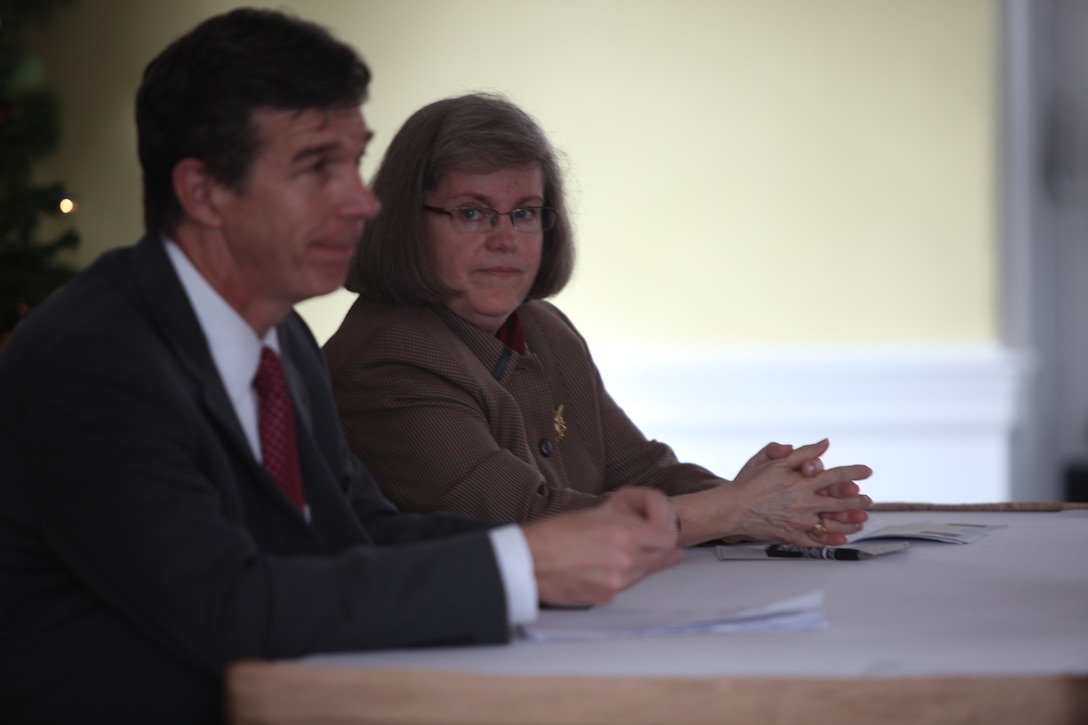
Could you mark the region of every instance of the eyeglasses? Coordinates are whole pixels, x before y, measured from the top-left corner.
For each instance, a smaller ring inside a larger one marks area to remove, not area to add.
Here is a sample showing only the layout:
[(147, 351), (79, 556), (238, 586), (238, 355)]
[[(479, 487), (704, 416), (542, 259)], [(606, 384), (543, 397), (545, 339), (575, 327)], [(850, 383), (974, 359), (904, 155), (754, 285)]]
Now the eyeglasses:
[(519, 207), (503, 213), (487, 207), (462, 206), (449, 209), (435, 206), (423, 205), (423, 209), (434, 213), (443, 214), (449, 217), (454, 229), (459, 232), (468, 233), (487, 232), (496, 226), (500, 217), (509, 216), (513, 227), (516, 231), (531, 233), (548, 231), (554, 228), (558, 219), (558, 211), (552, 207), (538, 206)]

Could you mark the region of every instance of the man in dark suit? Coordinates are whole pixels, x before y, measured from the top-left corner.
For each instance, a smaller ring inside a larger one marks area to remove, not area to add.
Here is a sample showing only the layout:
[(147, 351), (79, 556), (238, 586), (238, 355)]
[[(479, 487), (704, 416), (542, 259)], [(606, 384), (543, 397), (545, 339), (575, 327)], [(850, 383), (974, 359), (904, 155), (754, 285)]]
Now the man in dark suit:
[(529, 525), (494, 528), (459, 516), (401, 514), (379, 492), (370, 476), (348, 451), (336, 414), (322, 353), (292, 305), (341, 286), (363, 224), (380, 210), (357, 170), (370, 135), (360, 111), (370, 74), (354, 52), (317, 26), (269, 11), (239, 10), (209, 20), (175, 42), (147, 67), (136, 101), (147, 235), (136, 246), (109, 252), (26, 319), (0, 357), (0, 706), (6, 722), (214, 722), (222, 717), (222, 674), (229, 663), (244, 658), (287, 658), (327, 650), (506, 642), (512, 625), (534, 618), (538, 603), (598, 603), (677, 558), (674, 512), (665, 498), (647, 490), (621, 491), (602, 507)]

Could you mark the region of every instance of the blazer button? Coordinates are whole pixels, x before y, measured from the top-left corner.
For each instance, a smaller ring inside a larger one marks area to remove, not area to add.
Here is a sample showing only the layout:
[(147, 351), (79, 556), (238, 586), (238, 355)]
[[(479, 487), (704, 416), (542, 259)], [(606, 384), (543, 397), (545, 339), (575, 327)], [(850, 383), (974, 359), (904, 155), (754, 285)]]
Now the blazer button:
[(551, 440), (547, 439), (541, 439), (538, 444), (538, 448), (542, 456), (546, 457), (550, 457), (553, 451), (553, 444)]

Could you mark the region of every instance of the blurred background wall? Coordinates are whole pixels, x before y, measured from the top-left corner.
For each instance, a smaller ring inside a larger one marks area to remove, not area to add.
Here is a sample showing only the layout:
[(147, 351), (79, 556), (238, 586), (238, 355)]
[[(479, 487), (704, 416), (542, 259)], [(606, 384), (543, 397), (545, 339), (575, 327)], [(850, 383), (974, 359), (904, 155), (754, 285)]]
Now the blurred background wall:
[[(867, 489), (878, 499), (951, 501), (1060, 497), (1057, 478), (1018, 475), (1017, 431), (1029, 424), (1024, 396), (1038, 363), (1031, 350), (1005, 340), (1002, 102), (1005, 6), (995, 0), (555, 0), (547, 4), (508, 0), (296, 0), (250, 4), (289, 9), (329, 27), (360, 50), (376, 75), (364, 112), (376, 135), (363, 171), (369, 177), (395, 131), (408, 115), (431, 100), (472, 90), (502, 91), (536, 117), (564, 157), (579, 243), (576, 279), (556, 300), (589, 340), (612, 393), (649, 435), (671, 442), (680, 454), (730, 476), (756, 448), (772, 438), (797, 443), (830, 435), (829, 463), (866, 462), (878, 471)], [(62, 177), (77, 200), (81, 264), (109, 247), (130, 244), (141, 234), (140, 190), (131, 103), (143, 66), (167, 43), (202, 19), (240, 4), (223, 0), (150, 3), (145, 0), (76, 0), (35, 36), (49, 82), (61, 95), (65, 130), (60, 152), (40, 168), (42, 178)], [(334, 331), (352, 298), (345, 291), (299, 306), (321, 341)]]

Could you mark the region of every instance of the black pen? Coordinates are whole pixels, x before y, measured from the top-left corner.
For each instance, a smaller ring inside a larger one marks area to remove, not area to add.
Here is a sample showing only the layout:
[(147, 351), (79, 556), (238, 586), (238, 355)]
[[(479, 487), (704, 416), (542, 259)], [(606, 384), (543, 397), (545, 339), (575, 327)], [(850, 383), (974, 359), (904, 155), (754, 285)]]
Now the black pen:
[(780, 558), (808, 558), (832, 560), (857, 560), (865, 558), (870, 558), (872, 554), (857, 549), (833, 547), (802, 547), (783, 544), (773, 544), (765, 548), (766, 556)]

